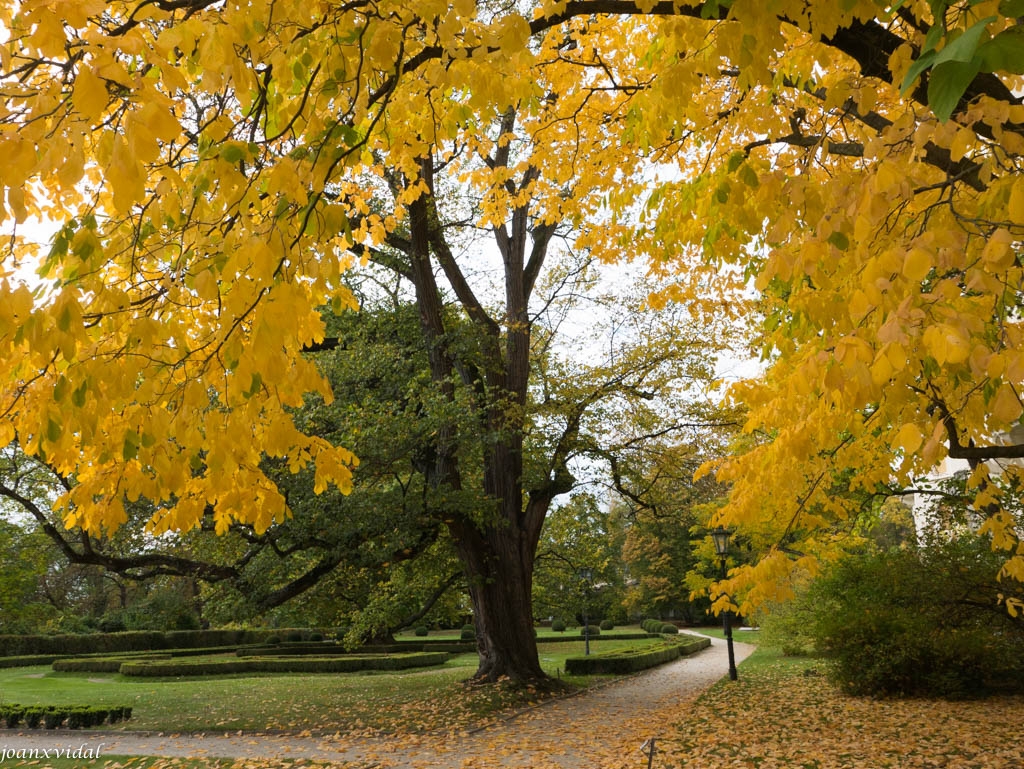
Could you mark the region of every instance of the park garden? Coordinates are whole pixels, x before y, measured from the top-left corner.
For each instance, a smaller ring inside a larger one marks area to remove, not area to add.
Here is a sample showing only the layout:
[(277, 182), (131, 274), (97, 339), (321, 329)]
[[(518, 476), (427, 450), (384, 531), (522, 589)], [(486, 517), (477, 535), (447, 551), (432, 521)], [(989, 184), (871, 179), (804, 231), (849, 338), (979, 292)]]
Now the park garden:
[[(743, 674), (685, 702), (655, 701), (549, 724), (551, 750), (581, 745), (592, 764), (630, 765), (643, 735), (649, 766), (1014, 767), (1024, 676), (1024, 2), (1020, 0), (516, 0), (0, 0), (0, 697), (5, 731), (328, 732), (401, 744), (511, 733), (643, 681), (662, 681), (720, 650), (677, 632), (731, 619), (759, 629)], [(211, 767), (217, 761), (142, 758), (127, 766)]]

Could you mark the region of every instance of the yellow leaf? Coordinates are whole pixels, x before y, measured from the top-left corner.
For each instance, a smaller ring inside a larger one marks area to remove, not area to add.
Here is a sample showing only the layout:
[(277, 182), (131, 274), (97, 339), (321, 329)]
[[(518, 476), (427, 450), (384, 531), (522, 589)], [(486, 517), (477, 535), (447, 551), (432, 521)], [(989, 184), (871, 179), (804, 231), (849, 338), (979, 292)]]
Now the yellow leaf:
[(1010, 384), (1003, 384), (997, 392), (990, 405), (990, 414), (998, 423), (1007, 424), (1015, 422), (1022, 413), (1022, 407), (1019, 399)]
[(905, 277), (910, 281), (915, 283), (919, 282), (925, 278), (933, 266), (933, 259), (931, 254), (920, 248), (913, 248), (906, 256), (904, 262), (902, 272)]
[(894, 449), (901, 448), (906, 455), (912, 455), (919, 449), (923, 442), (923, 436), (919, 428), (915, 424), (908, 423), (903, 426), (890, 444)]
[(89, 67), (82, 67), (77, 75), (72, 96), (72, 102), (74, 107), (92, 122), (97, 122), (105, 111), (109, 101), (109, 94), (105, 82)]

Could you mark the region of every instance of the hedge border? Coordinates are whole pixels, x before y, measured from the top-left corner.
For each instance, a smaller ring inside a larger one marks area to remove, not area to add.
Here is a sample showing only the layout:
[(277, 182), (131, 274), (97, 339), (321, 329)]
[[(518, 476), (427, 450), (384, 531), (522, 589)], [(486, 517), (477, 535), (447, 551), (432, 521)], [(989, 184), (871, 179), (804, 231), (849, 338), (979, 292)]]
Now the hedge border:
[(286, 657), (268, 658), (264, 657), (202, 661), (181, 661), (159, 662), (129, 661), (122, 663), (119, 673), (131, 677), (168, 677), (218, 675), (265, 672), (272, 673), (343, 673), (376, 670), (392, 671), (418, 667), (439, 666), (448, 660), (448, 654), (444, 652), (421, 653), (394, 656), (374, 655), (354, 655), (318, 658), (314, 657)]
[(569, 675), (617, 674), (629, 674), (670, 662), (680, 657), (695, 653), (711, 645), (711, 640), (707, 638), (688, 635), (683, 639), (668, 641), (651, 649), (622, 649), (581, 657), (566, 658), (565, 669)]
[(113, 725), (123, 720), (130, 720), (134, 709), (130, 706), (46, 705), (22, 705), (12, 703), (0, 706), (0, 719), (8, 729), (33, 729), (38, 728), (55, 729), (65, 725), (70, 729), (88, 728), (106, 723)]

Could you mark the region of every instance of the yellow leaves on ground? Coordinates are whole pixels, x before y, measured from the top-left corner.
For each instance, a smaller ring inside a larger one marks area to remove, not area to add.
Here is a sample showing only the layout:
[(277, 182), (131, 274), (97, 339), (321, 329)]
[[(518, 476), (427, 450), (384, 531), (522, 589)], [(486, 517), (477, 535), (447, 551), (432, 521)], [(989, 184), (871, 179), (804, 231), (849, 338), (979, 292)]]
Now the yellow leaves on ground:
[(925, 699), (887, 700), (845, 697), (821, 675), (820, 662), (780, 660), (770, 665), (767, 653), (757, 652), (762, 662), (756, 668), (748, 663), (741, 667), (738, 683), (722, 682), (691, 705), (665, 717), (675, 727), (658, 730), (662, 752), (655, 757), (654, 766), (717, 769), (724, 766), (805, 767), (812, 769), (923, 769), (940, 766), (950, 769), (1008, 769), (1022, 764), (1024, 754), (1016, 735), (1024, 715), (1024, 698), (1015, 695), (959, 703)]

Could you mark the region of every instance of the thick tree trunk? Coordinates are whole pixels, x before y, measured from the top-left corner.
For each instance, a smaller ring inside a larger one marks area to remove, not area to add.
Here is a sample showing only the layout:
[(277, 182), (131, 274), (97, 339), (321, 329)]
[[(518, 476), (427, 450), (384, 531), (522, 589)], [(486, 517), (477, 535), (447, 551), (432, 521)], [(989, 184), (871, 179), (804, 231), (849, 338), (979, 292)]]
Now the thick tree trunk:
[(464, 521), (451, 526), (459, 556), (467, 574), (476, 630), (479, 665), (473, 679), (483, 682), (494, 682), (504, 678), (517, 682), (535, 682), (547, 678), (540, 666), (533, 626), (531, 590), (535, 548), (526, 544), (526, 538), (504, 527), (498, 528), (490, 527), (483, 531)]

